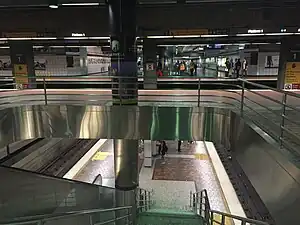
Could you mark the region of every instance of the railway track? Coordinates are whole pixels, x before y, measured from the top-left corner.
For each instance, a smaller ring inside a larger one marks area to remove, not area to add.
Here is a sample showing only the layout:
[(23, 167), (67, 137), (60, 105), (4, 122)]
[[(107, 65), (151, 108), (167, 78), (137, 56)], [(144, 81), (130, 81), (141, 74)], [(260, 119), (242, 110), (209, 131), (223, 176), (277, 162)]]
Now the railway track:
[(268, 210), (262, 201), (244, 172), (238, 163), (231, 155), (231, 151), (226, 150), (223, 146), (219, 145), (219, 146), (215, 145), (216, 149), (226, 171), (228, 175), (235, 190), (239, 200), (248, 218), (252, 218), (258, 220), (264, 221), (270, 224), (276, 224), (272, 217)]
[(73, 141), (73, 143), (69, 145), (61, 151), (59, 155), (58, 155), (45, 165), (39, 168), (36, 172), (54, 176), (62, 177), (82, 156), (99, 140), (83, 139), (78, 139)]

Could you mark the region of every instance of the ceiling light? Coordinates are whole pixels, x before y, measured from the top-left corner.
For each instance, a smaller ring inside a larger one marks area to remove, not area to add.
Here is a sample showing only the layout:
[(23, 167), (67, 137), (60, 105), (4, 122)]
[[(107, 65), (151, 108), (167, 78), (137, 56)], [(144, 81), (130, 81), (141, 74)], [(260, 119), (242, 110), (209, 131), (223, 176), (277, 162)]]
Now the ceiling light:
[(57, 9), (59, 7), (58, 0), (51, 0), (49, 3), (49, 8), (53, 9)]
[(95, 3), (92, 2), (88, 3), (66, 3), (60, 4), (63, 6), (97, 6), (101, 4), (99, 3)]

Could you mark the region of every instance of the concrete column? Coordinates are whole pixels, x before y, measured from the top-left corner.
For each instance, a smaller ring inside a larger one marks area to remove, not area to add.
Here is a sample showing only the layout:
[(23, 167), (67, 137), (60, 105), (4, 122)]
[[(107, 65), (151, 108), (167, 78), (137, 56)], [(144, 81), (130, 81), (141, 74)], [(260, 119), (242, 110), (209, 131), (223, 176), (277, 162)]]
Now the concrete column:
[(79, 51), (80, 57), (80, 70), (82, 75), (86, 75), (88, 74), (87, 55), (87, 48), (85, 47), (80, 47)]
[(137, 105), (137, 86), (138, 82), (137, 77), (137, 66), (136, 43), (136, 0), (108, 0), (109, 18), (111, 33), (111, 51), (112, 49), (111, 65), (112, 75), (117, 77), (113, 79), (114, 84), (112, 92), (113, 96), (113, 104), (118, 105)]
[(143, 44), (143, 49), (144, 77), (144, 89), (157, 89), (157, 79), (156, 70), (157, 58), (156, 49), (157, 51), (156, 43), (154, 39), (144, 39)]
[[(136, 224), (136, 189), (138, 185), (138, 141), (134, 140), (114, 139), (114, 153), (115, 175), (115, 184), (116, 192), (115, 197), (116, 207), (132, 206), (132, 214), (133, 224)], [(125, 211), (119, 211), (115, 213), (117, 217), (124, 216)], [(122, 220), (115, 224), (125, 224)]]
[(9, 43), (10, 47), (10, 54), (13, 76), (14, 76), (14, 80), (18, 89), (31, 88), (37, 87), (35, 83), (36, 81), (34, 63), (34, 59), (33, 46), (31, 42), (23, 41), (24, 42), (16, 41), (12, 41)]
[(154, 141), (148, 140), (144, 140), (144, 166), (147, 167), (152, 167), (153, 163), (153, 156), (157, 155), (156, 154), (156, 142)]

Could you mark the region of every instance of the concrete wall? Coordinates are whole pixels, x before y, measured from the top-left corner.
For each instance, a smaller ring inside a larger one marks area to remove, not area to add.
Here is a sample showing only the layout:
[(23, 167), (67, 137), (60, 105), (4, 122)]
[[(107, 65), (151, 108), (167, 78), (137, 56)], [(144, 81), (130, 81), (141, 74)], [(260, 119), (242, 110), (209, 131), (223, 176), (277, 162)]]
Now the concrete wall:
[(255, 130), (247, 124), (238, 116), (232, 113), (231, 120), (232, 131), (231, 134), (231, 149), (238, 162), (269, 211), (277, 225), (299, 225), (299, 218), (298, 214), (300, 209), (300, 169), (298, 168), (288, 160), (288, 156), (281, 151), (263, 132), (256, 128)]

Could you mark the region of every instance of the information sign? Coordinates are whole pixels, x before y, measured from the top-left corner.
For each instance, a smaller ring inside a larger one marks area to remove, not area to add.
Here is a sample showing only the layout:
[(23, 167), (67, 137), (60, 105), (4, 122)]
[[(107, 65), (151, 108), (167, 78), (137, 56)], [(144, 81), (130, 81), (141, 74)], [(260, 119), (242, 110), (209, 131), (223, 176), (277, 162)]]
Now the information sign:
[(286, 63), (285, 78), (285, 84), (284, 88), (287, 89), (300, 89), (300, 62), (288, 62)]

